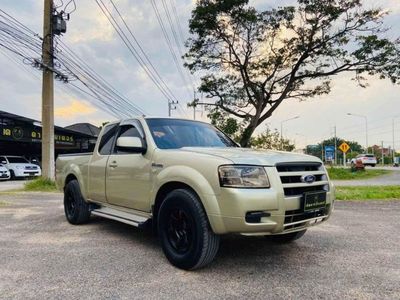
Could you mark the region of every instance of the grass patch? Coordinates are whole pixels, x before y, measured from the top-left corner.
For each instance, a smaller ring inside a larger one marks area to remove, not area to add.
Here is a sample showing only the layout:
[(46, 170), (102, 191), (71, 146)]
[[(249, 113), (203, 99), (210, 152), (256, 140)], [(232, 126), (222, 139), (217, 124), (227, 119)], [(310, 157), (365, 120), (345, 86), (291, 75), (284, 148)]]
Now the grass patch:
[(57, 188), (55, 182), (51, 180), (42, 178), (38, 178), (38, 179), (33, 180), (26, 183), (25, 182), (24, 191), (33, 191), (52, 192), (56, 192), (57, 190)]
[(8, 206), (6, 205), (10, 205), (8, 203), (4, 201), (0, 201), (0, 208), (3, 207)]
[(336, 186), (336, 199), (341, 200), (387, 200), (400, 199), (400, 186), (341, 186)]
[(330, 179), (335, 180), (349, 180), (366, 179), (384, 175), (392, 173), (388, 170), (374, 169), (375, 170), (368, 169), (361, 171), (352, 172), (350, 168), (342, 168), (328, 167), (327, 169)]

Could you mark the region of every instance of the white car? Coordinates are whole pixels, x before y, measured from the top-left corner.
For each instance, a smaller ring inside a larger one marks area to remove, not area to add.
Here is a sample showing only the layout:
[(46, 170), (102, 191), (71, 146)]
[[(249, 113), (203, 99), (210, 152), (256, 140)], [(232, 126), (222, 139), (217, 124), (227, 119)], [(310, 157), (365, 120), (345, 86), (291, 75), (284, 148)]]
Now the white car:
[(1, 164), (0, 165), (0, 180), (6, 180), (10, 179), (11, 175), (10, 177), (10, 173), (9, 171), (6, 167)]
[(375, 156), (372, 154), (360, 154), (356, 156), (356, 157), (351, 160), (351, 164), (354, 165), (356, 164), (356, 160), (359, 159), (361, 160), (364, 166), (368, 166), (368, 165), (373, 167), (377, 164), (377, 160)]
[(29, 161), (22, 157), (18, 156), (0, 156), (0, 163), (8, 169), (10, 173), (11, 178), (37, 177), (41, 175), (41, 171), (40, 167), (36, 165), (29, 162)]

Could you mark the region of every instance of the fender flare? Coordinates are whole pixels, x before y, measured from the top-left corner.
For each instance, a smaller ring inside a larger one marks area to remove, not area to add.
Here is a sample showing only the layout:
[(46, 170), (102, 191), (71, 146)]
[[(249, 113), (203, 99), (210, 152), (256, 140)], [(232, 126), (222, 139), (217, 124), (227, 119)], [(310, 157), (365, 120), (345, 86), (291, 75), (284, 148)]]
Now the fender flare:
[(216, 194), (212, 186), (209, 182), (201, 173), (194, 169), (186, 166), (180, 165), (175, 166), (171, 166), (164, 169), (157, 174), (154, 179), (154, 184), (151, 195), (152, 203), (153, 205), (155, 203), (158, 191), (166, 184), (173, 182), (177, 182), (182, 183), (188, 186), (194, 190), (199, 197), (201, 202), (203, 206), (206, 211), (207, 215), (213, 214), (220, 215), (220, 208), (217, 200), (215, 196)]

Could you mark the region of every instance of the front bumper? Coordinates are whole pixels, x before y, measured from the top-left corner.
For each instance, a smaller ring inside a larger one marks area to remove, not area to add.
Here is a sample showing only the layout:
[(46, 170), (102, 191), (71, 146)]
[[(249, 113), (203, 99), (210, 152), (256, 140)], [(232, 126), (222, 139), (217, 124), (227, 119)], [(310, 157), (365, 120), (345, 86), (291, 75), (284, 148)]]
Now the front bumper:
[(1, 172), (0, 175), (0, 180), (6, 180), (10, 179), (11, 175), (10, 177), (10, 172), (8, 171), (6, 172)]
[(19, 169), (15, 169), (14, 172), (15, 177), (37, 177), (41, 176), (41, 170), (39, 169), (33, 170)]
[[(258, 235), (281, 234), (303, 230), (308, 227), (319, 224), (327, 220), (332, 212), (334, 204), (335, 196), (334, 186), (329, 182), (329, 191), (327, 191), (326, 206), (322, 208), (309, 212), (304, 212), (302, 203), (303, 199), (302, 196), (285, 196), (283, 186), (277, 173), (272, 167), (268, 172), (271, 185), (270, 189), (243, 189), (221, 188), (221, 192), (218, 196), (214, 195), (209, 195), (207, 201), (217, 201), (220, 209), (219, 213), (208, 212), (208, 215), (211, 226), (214, 232), (218, 234), (235, 233), (250, 235)], [(262, 212), (267, 216), (262, 216), (259, 221), (255, 223), (246, 221), (246, 214), (250, 212)]]

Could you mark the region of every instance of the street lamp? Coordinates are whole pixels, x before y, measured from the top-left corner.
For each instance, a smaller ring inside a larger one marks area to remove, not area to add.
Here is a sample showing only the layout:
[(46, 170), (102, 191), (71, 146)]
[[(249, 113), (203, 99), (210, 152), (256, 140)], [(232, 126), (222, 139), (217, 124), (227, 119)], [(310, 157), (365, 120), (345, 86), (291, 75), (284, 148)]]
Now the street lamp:
[(291, 120), (297, 119), (301, 116), (297, 116), (281, 121), (281, 130), (280, 135), (281, 137), (280, 150), (283, 150), (283, 123), (284, 123)]
[(358, 117), (364, 118), (365, 119), (366, 137), (366, 153), (368, 154), (369, 150), (368, 152), (368, 121), (367, 116), (355, 114), (349, 113), (346, 114), (348, 115)]

